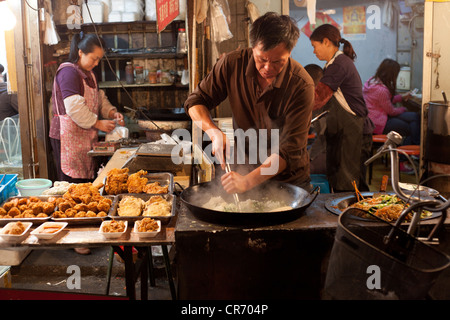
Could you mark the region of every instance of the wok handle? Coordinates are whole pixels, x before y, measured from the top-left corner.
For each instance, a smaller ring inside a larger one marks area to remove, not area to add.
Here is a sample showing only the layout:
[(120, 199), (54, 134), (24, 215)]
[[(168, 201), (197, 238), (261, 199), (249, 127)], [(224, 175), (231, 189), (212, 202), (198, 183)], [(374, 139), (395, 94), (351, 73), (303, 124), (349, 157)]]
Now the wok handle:
[(320, 193), (320, 186), (318, 186), (314, 187), (310, 192), (309, 195), (310, 197), (313, 196), (311, 200), (307, 205), (308, 206), (313, 202), (314, 202), (317, 197)]

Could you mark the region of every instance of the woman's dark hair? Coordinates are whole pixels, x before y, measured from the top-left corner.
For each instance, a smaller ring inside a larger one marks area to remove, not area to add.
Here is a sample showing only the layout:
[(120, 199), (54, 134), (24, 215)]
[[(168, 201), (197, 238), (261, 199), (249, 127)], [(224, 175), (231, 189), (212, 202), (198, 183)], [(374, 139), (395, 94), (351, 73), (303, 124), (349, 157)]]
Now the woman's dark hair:
[(283, 42), (287, 50), (291, 51), (295, 46), (300, 35), (300, 31), (295, 22), (291, 17), (273, 12), (268, 12), (261, 16), (255, 20), (251, 26), (249, 37), (251, 47), (255, 47), (261, 43), (264, 51), (267, 51), (274, 48)]
[(334, 26), (330, 24), (323, 24), (316, 28), (310, 36), (310, 40), (313, 41), (323, 42), (324, 38), (327, 38), (335, 47), (339, 48), (341, 43), (344, 44), (343, 50), (344, 54), (351, 58), (354, 62), (357, 56), (350, 42), (341, 37), (339, 29)]
[(383, 60), (377, 69), (374, 78), (380, 80), (389, 90), (393, 99), (396, 91), (396, 84), (398, 75), (400, 71), (400, 64), (396, 61), (388, 58)]
[(78, 51), (80, 50), (86, 54), (90, 53), (94, 51), (96, 47), (99, 47), (105, 49), (105, 43), (103, 39), (95, 34), (84, 34), (81, 31), (80, 34), (75, 34), (72, 39), (69, 56), (68, 60), (73, 63), (77, 63), (79, 59)]

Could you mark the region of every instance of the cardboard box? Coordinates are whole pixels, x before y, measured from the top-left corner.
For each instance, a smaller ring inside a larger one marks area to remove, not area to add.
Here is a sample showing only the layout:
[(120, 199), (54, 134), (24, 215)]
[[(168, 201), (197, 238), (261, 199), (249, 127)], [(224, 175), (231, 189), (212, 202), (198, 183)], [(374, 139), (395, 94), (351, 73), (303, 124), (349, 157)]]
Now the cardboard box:
[(10, 248), (6, 249), (1, 249), (0, 252), (0, 265), (5, 266), (16, 266), (21, 264), (21, 263), (27, 256), (32, 250), (28, 248), (14, 248), (8, 249)]
[(109, 141), (111, 142), (97, 142), (93, 144), (93, 151), (96, 152), (113, 152), (120, 148), (120, 142), (115, 142)]

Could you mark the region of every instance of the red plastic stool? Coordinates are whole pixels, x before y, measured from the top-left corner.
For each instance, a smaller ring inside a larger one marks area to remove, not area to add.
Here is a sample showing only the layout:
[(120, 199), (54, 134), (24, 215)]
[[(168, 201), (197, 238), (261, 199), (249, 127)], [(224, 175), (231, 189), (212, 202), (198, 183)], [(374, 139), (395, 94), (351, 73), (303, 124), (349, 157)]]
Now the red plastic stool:
[(374, 135), (372, 136), (372, 140), (374, 144), (384, 144), (387, 140), (387, 135), (382, 134), (380, 135)]
[[(382, 146), (387, 140), (387, 135), (381, 134), (379, 135), (373, 135), (372, 138), (372, 157), (373, 155), (375, 150)], [(372, 171), (373, 163), (370, 163), (369, 166), (369, 175), (368, 182), (369, 186), (371, 184), (372, 176)]]
[(418, 145), (405, 145), (397, 147), (398, 150), (403, 152), (407, 154), (408, 155), (420, 156), (420, 146)]

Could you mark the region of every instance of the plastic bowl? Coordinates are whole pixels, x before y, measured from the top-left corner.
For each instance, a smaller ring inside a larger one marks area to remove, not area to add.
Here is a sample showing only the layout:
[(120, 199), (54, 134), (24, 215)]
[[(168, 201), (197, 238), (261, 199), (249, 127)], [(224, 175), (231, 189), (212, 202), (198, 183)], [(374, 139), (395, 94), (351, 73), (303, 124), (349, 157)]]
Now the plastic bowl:
[(48, 189), (52, 186), (52, 181), (47, 179), (42, 179), (36, 178), (38, 179), (28, 179), (20, 180), (16, 183), (16, 187), (20, 193), (21, 196), (38, 196), (42, 194), (42, 192)]

